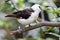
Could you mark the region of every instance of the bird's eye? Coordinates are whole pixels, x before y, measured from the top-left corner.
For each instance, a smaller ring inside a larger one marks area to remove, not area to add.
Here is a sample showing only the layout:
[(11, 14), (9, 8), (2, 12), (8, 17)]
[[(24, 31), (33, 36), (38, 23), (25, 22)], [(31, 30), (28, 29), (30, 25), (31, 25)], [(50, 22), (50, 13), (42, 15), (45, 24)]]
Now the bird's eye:
[(40, 5), (39, 8), (41, 9)]

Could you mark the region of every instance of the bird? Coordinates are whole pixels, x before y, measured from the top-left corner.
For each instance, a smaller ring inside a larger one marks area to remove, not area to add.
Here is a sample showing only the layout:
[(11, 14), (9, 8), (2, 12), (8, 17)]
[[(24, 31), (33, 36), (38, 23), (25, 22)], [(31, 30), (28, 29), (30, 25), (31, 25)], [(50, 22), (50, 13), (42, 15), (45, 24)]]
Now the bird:
[[(41, 18), (41, 12), (42, 10), (41, 10), (41, 6), (39, 4), (34, 4), (32, 7), (12, 13), (14, 13), (7, 15), (5, 17), (13, 17), (16, 18), (16, 19), (19, 23), (22, 24), (23, 26), (29, 25), (38, 19), (38, 18), (40, 19)], [(19, 36), (19, 34), (18, 33), (15, 34), (16, 37), (22, 37), (23, 34), (21, 34), (21, 36)], [(45, 14), (44, 16), (46, 16)], [(43, 11), (44, 11), (44, 10)], [(45, 13), (45, 12), (44, 12)], [(45, 17), (46, 18), (46, 17)], [(37, 30), (38, 30), (38, 29)], [(34, 32), (35, 33), (35, 32)]]
[(12, 13), (14, 14), (7, 15), (4, 17), (15, 17), (18, 21), (20, 23), (23, 25), (28, 25), (37, 20), (38, 17), (40, 12), (41, 12), (41, 6), (38, 4), (34, 4), (32, 7), (24, 9), (25, 10), (21, 10), (17, 12)]

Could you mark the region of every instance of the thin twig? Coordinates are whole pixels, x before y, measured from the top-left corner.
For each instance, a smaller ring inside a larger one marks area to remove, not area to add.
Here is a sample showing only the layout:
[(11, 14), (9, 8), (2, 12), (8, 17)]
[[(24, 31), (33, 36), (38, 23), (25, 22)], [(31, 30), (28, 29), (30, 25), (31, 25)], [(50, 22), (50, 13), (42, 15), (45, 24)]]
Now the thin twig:
[(9, 29), (5, 28), (6, 32), (7, 32), (7, 36), (8, 40), (16, 40), (14, 36), (15, 35), (11, 35)]
[(41, 21), (44, 22), (45, 21), (44, 17), (44, 13), (42, 8), (40, 6), (41, 12)]
[(51, 0), (47, 0), (47, 1), (51, 7), (56, 8), (57, 8), (57, 7), (53, 1)]
[(17, 11), (19, 11), (19, 8), (18, 7), (14, 1), (15, 0), (10, 0), (12, 4)]

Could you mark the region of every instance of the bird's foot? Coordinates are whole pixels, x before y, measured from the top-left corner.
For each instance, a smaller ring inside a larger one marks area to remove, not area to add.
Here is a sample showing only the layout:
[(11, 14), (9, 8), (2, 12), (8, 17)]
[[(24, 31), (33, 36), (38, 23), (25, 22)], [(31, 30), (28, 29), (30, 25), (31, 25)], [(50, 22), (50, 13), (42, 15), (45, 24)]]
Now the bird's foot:
[(37, 21), (36, 19), (36, 23), (39, 23), (38, 19)]
[(31, 27), (30, 23), (29, 26), (30, 27)]

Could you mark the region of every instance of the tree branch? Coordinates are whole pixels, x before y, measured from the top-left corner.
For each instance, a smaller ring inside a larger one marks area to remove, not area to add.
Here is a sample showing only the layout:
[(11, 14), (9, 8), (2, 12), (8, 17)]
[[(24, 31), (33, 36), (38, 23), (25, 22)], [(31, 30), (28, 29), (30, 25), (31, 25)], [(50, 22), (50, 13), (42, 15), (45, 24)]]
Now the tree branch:
[(47, 1), (51, 7), (56, 8), (57, 8), (57, 7), (53, 1), (51, 0), (47, 0)]
[(25, 28), (25, 29), (12, 31), (11, 34), (13, 34), (17, 32), (21, 33), (25, 32), (38, 28), (42, 26), (48, 26), (59, 27), (60, 29), (59, 25), (60, 27), (60, 22), (39, 22), (41, 23), (37, 23), (36, 25)]
[(12, 4), (17, 11), (19, 11), (19, 8), (18, 7), (14, 1), (15, 0), (10, 0)]
[(42, 19), (41, 17), (42, 20), (40, 21), (44, 22), (45, 21), (44, 17), (44, 13), (42, 8), (40, 6), (41, 11), (41, 15)]

